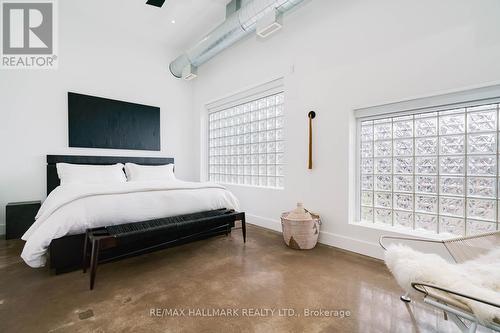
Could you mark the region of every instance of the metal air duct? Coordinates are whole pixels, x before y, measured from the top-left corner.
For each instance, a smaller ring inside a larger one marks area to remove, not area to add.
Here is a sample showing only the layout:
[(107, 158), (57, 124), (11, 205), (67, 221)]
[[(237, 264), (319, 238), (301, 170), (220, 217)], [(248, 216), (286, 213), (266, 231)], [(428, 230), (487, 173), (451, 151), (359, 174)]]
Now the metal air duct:
[(305, 0), (249, 0), (243, 2), (242, 7), (227, 17), (225, 21), (200, 40), (197, 44), (171, 62), (169, 67), (171, 72), (175, 77), (189, 79), (196, 77), (196, 68), (222, 51), (256, 30), (257, 22), (263, 18), (273, 13), (278, 17)]

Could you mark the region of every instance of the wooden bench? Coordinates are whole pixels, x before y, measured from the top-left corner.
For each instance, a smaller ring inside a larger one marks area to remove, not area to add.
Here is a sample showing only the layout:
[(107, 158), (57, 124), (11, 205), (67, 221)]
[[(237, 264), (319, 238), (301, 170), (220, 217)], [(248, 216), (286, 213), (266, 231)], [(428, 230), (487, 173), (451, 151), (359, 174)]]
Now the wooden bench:
[[(86, 229), (83, 253), (83, 270), (85, 274), (90, 264), (90, 290), (94, 287), (97, 268), (98, 264), (150, 252), (175, 245), (182, 244), (201, 237), (220, 233), (225, 231), (226, 235), (230, 232), (235, 221), (241, 221), (243, 239), (246, 243), (246, 232), (245, 213), (224, 209), (182, 215), (140, 222), (98, 228)], [(101, 251), (116, 247), (123, 247), (129, 250), (116, 256), (108, 257), (104, 260), (99, 260)]]

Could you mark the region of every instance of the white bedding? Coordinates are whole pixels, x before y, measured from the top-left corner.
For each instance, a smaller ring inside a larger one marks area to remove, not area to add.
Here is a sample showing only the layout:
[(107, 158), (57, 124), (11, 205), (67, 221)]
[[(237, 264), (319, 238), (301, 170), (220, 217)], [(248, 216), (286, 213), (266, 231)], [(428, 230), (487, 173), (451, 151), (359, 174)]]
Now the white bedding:
[(239, 204), (234, 195), (223, 187), (213, 183), (197, 183), (172, 180), (167, 182), (131, 182), (114, 184), (96, 185), (73, 184), (57, 187), (47, 198), (42, 205), (34, 223), (22, 237), (26, 242), (21, 257), (30, 267), (43, 267), (46, 261), (45, 255), (52, 240), (68, 235), (83, 233), (88, 228), (142, 221), (164, 217), (223, 208), (239, 210)]

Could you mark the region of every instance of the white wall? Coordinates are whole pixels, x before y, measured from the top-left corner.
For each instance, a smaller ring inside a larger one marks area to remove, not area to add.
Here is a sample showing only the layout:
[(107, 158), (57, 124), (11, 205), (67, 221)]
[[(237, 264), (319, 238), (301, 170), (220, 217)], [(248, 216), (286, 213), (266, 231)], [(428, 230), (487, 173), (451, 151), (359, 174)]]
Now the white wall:
[[(60, 154), (150, 156), (175, 157), (177, 176), (186, 179), (197, 179), (197, 171), (191, 162), (194, 158), (192, 133), (192, 88), (185, 81), (174, 79), (168, 70), (168, 61), (176, 56), (177, 52), (171, 51), (157, 42), (151, 42), (136, 37), (141, 32), (131, 35), (117, 29), (108, 29), (104, 26), (95, 24), (89, 17), (84, 17), (67, 2), (59, 1), (59, 70), (42, 71), (0, 70), (0, 235), (3, 231), (5, 220), (5, 206), (7, 202), (44, 199), (46, 186), (45, 159), (46, 154)], [(161, 107), (161, 142), (162, 150), (158, 152), (140, 151), (68, 148), (67, 117), (67, 91), (77, 92), (157, 106)]]
[[(286, 17), (283, 30), (268, 40), (248, 39), (229, 49), (200, 68), (199, 75), (194, 84), (194, 107), (202, 119), (197, 124), (200, 178), (206, 178), (205, 125), (206, 103), (278, 77), (285, 77), (286, 105), (287, 167), (284, 191), (235, 186), (229, 186), (238, 197), (251, 222), (279, 230), (279, 217), (281, 212), (293, 208), (295, 202), (300, 201), (323, 217), (321, 242), (379, 257), (381, 253), (376, 243), (381, 231), (350, 225), (352, 208), (352, 127), (353, 123), (352, 110), (359, 107), (397, 101), (497, 82), (500, 78), (500, 2), (496, 0), (444, 0), (440, 1), (392, 0), (373, 1), (363, 0), (312, 0)], [(315, 121), (314, 170), (306, 170), (307, 144), (307, 112), (312, 109), (318, 111)]]
[[(69, 2), (60, 2), (59, 69), (55, 71), (0, 71), (0, 233), (5, 221), (5, 203), (12, 201), (43, 199), (45, 195), (45, 154), (85, 154), (175, 157), (179, 178), (203, 180), (206, 174), (204, 120), (206, 103), (278, 77), (284, 77), (286, 91), (287, 171), (285, 191), (234, 186), (229, 186), (239, 198), (251, 222), (279, 229), (279, 215), (300, 200), (323, 217), (322, 242), (375, 256), (380, 254), (375, 242), (381, 232), (350, 225), (351, 184), (352, 112), (354, 108), (373, 105), (481, 85), (500, 80), (500, 2), (496, 0), (419, 0), (311, 0), (286, 17), (284, 29), (267, 40), (250, 38), (227, 50), (199, 69), (199, 77), (191, 83), (175, 79), (168, 73), (168, 61), (179, 54), (155, 42), (148, 42), (138, 30), (131, 34), (101, 22), (97, 25), (87, 17), (79, 16)], [(148, 152), (113, 150), (70, 149), (67, 145), (67, 90), (159, 106), (162, 111), (162, 152)], [(315, 109), (318, 115), (315, 121), (315, 167), (311, 172), (306, 169), (307, 145), (307, 111)]]

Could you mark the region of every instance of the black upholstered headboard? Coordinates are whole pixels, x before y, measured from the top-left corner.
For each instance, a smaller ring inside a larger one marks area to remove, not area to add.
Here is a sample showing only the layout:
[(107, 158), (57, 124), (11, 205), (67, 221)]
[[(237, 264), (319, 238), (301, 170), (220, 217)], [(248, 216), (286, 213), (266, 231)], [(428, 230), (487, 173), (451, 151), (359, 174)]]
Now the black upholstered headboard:
[(88, 156), (66, 155), (47, 155), (47, 195), (61, 183), (57, 173), (56, 163), (69, 163), (76, 164), (99, 165), (109, 165), (119, 163), (134, 163), (144, 165), (161, 165), (174, 163), (174, 158), (148, 157), (128, 157), (106, 156)]

